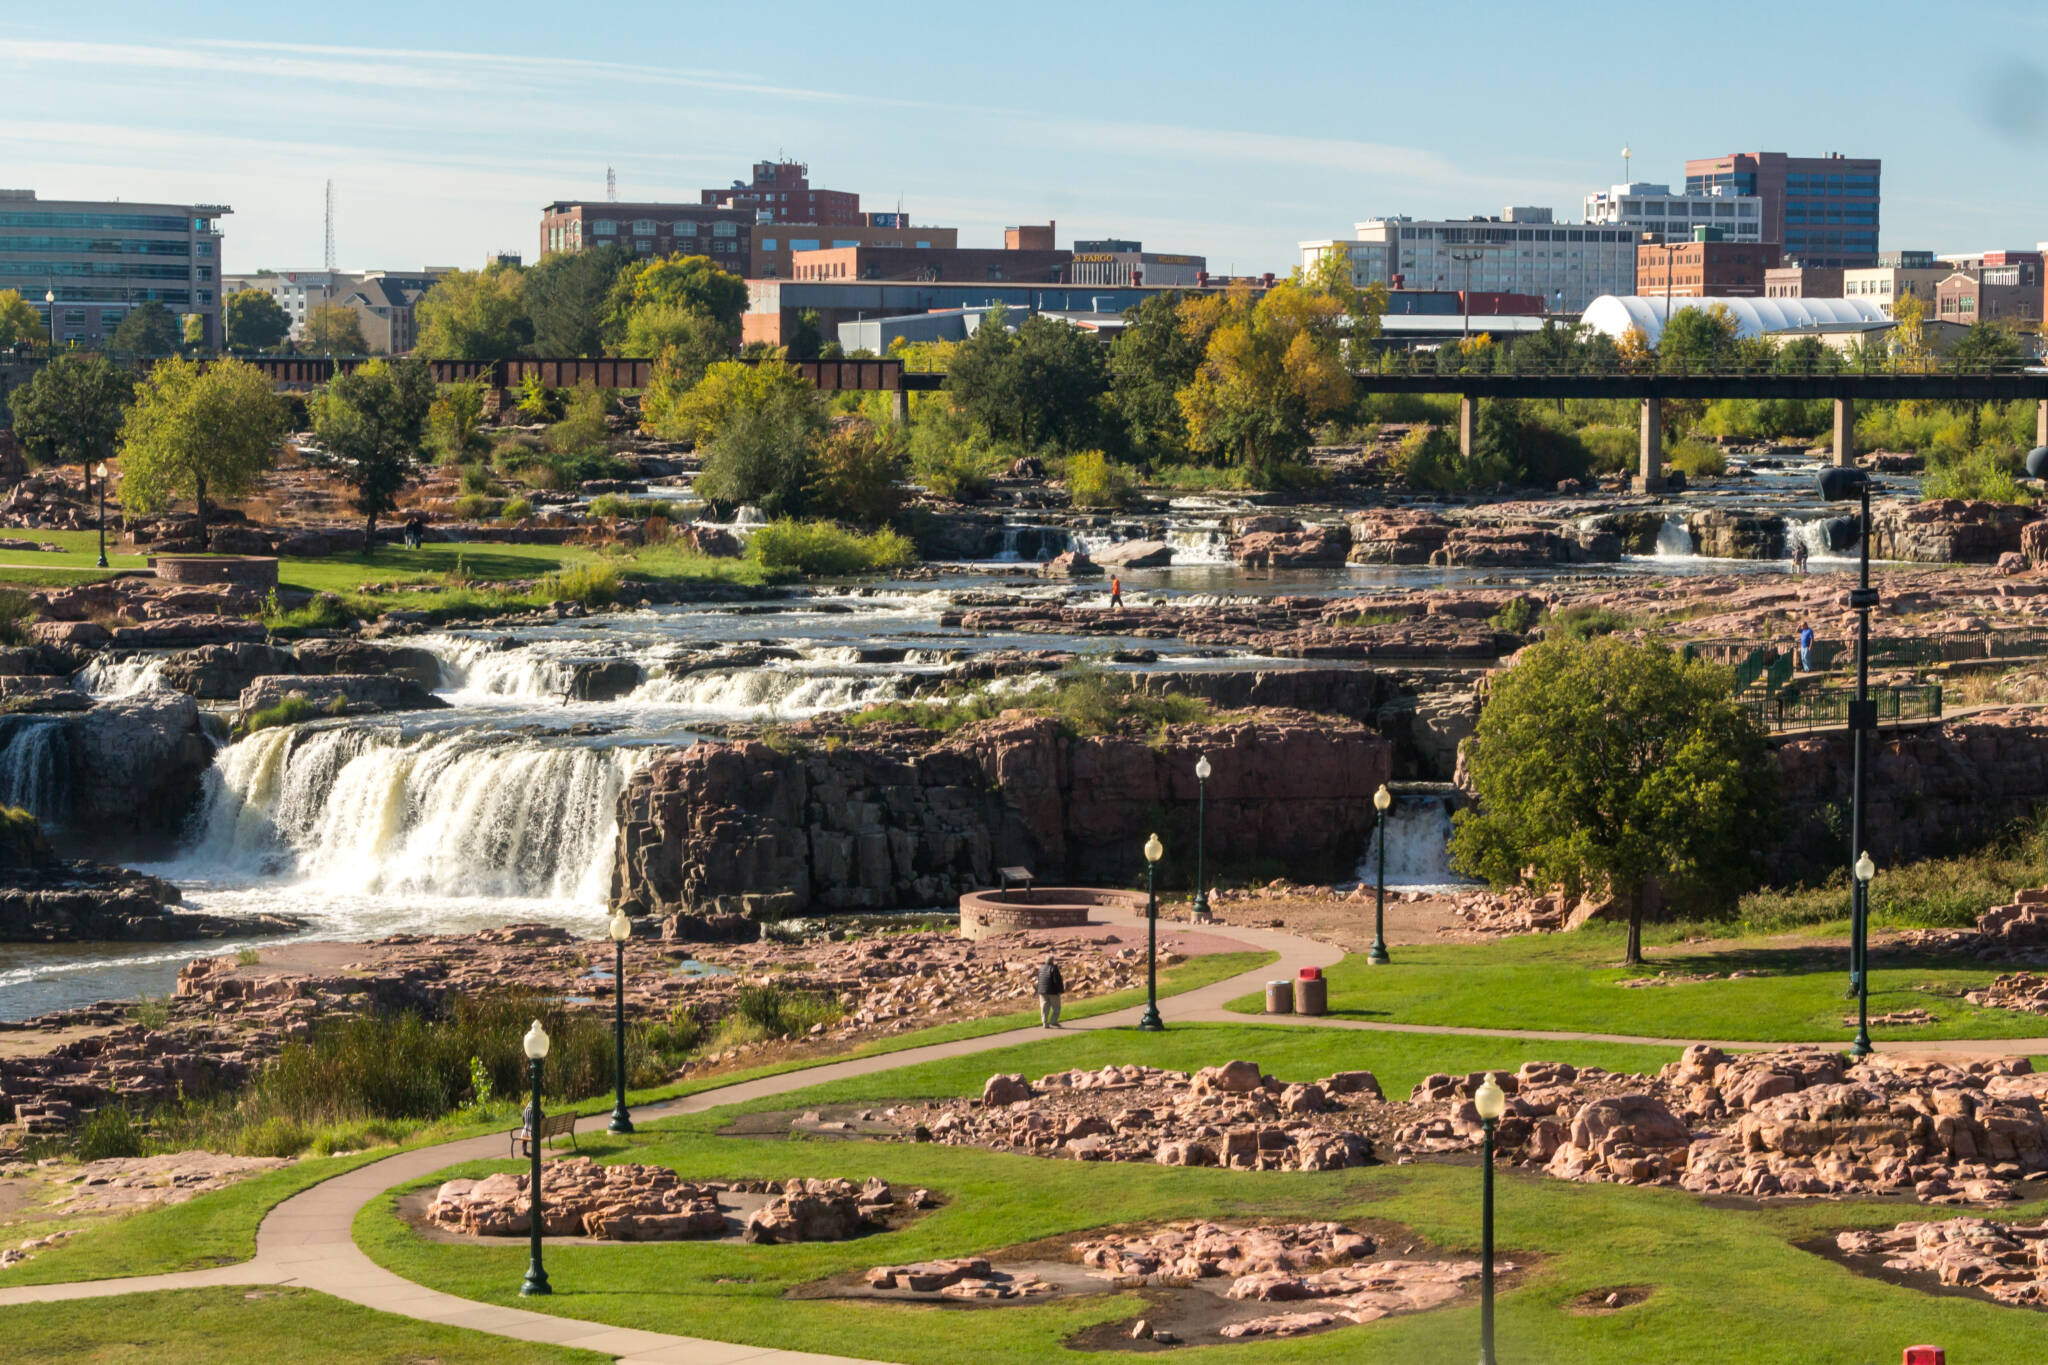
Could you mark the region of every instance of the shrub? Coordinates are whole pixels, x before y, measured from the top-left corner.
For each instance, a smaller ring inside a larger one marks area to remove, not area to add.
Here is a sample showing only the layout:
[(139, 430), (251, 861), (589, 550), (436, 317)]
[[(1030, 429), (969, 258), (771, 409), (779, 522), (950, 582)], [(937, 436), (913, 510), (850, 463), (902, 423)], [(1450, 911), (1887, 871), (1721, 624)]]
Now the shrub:
[(2016, 449), (2005, 449), (1988, 442), (1965, 454), (1941, 459), (1931, 464), (1922, 482), (1922, 496), (1928, 498), (1975, 498), (2015, 504), (2030, 504), (2035, 500), (2033, 495), (2016, 477), (2020, 467), (2020, 458)]
[(27, 594), (16, 590), (0, 588), (0, 645), (17, 646), (31, 643), (32, 638), (27, 628), (28, 623), (34, 616), (35, 610)]
[(341, 714), (348, 704), (346, 696), (338, 695), (324, 706), (304, 696), (287, 696), (274, 706), (253, 711), (238, 727), (238, 733), (245, 736), (265, 729), (301, 723), (313, 719)]
[(770, 1041), (784, 1037), (801, 1038), (816, 1024), (834, 1022), (843, 1015), (843, 1007), (834, 999), (821, 995), (789, 991), (773, 983), (742, 987), (736, 994), (733, 1012), (721, 1021), (710, 1046), (721, 1050), (738, 1044)]
[(768, 568), (812, 575), (838, 576), (882, 572), (909, 566), (917, 561), (915, 548), (907, 537), (889, 528), (865, 535), (846, 529), (828, 521), (782, 519), (759, 529), (748, 540), (748, 556)]
[(556, 571), (541, 580), (536, 589), (537, 594), (546, 602), (568, 601), (588, 606), (608, 605), (618, 599), (620, 588), (620, 577), (616, 567), (608, 563), (581, 565)]
[(529, 421), (553, 421), (561, 415), (560, 396), (542, 384), (537, 375), (530, 373), (522, 378), (518, 387), (516, 405), (518, 413)]
[(1718, 476), (1726, 472), (1726, 456), (1719, 446), (1686, 437), (1674, 443), (1664, 455), (1667, 466), (1681, 471), (1689, 477)]
[(1547, 613), (1542, 619), (1546, 637), (1587, 641), (1599, 636), (1629, 629), (1635, 624), (1631, 617), (1612, 608), (1594, 605), (1578, 605)]
[(306, 605), (287, 611), (282, 607), (276, 590), (272, 589), (265, 597), (261, 618), (266, 628), (277, 633), (346, 629), (364, 617), (376, 615), (374, 609), (331, 592), (319, 592)]
[(1526, 634), (1536, 623), (1541, 612), (1535, 602), (1527, 597), (1518, 596), (1509, 600), (1489, 621), (1497, 629), (1517, 634)]
[(118, 1104), (108, 1104), (95, 1111), (81, 1123), (72, 1140), (73, 1155), (81, 1162), (142, 1156), (147, 1149), (144, 1128), (126, 1108)]
[(607, 414), (612, 398), (611, 392), (594, 389), (579, 389), (569, 401), (564, 418), (550, 426), (542, 437), (546, 448), (555, 455), (568, 456), (608, 453), (609, 432)]
[(466, 495), (486, 495), (495, 491), (497, 487), (490, 468), (481, 464), (471, 464), (463, 467), (459, 478), (461, 487)]
[(644, 519), (666, 514), (672, 510), (672, 504), (666, 501), (651, 499), (635, 499), (619, 494), (602, 494), (592, 499), (588, 507), (589, 515), (606, 518)]
[(1630, 473), (1636, 469), (1640, 454), (1640, 434), (1636, 429), (1615, 425), (1595, 424), (1582, 427), (1577, 434), (1587, 453), (1589, 471), (1596, 474)]
[(480, 494), (467, 494), (455, 500), (452, 509), (458, 519), (466, 521), (481, 521), (495, 518), (502, 504), (499, 500)]
[(500, 510), (501, 517), (508, 522), (516, 522), (530, 517), (533, 513), (533, 506), (527, 498), (516, 496), (506, 501)]
[(1072, 504), (1077, 507), (1114, 509), (1124, 506), (1133, 496), (1130, 477), (1126, 470), (1098, 449), (1076, 453), (1066, 461), (1065, 478)]
[(806, 505), (815, 512), (867, 526), (881, 525), (895, 515), (903, 506), (904, 494), (900, 481), (905, 463), (900, 440), (893, 430), (864, 420), (842, 421), (818, 443), (813, 453)]

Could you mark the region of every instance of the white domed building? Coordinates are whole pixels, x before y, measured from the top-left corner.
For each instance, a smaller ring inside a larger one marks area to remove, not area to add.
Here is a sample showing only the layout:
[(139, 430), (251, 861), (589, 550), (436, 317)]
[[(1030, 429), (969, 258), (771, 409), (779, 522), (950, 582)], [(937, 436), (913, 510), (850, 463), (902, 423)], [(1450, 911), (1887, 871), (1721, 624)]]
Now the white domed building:
[(1824, 298), (1719, 298), (1605, 295), (1593, 301), (1582, 314), (1581, 324), (1617, 340), (1631, 328), (1639, 329), (1653, 347), (1660, 340), (1667, 315), (1693, 308), (1704, 310), (1723, 305), (1736, 318), (1739, 339), (1793, 331), (1851, 330), (1888, 327), (1892, 322), (1874, 299)]

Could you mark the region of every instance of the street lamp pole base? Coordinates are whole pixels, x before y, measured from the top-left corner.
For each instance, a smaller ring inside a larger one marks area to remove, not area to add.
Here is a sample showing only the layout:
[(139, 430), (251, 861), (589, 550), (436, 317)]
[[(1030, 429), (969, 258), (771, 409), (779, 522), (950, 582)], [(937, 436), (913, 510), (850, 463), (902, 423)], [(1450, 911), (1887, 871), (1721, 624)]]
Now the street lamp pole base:
[(1851, 1044), (1850, 1053), (1853, 1057), (1861, 1058), (1870, 1055), (1873, 1051), (1873, 1045), (1867, 1037), (1860, 1036)]
[(1163, 1020), (1155, 1005), (1148, 1005), (1137, 1026), (1139, 1031), (1152, 1032), (1158, 1032), (1166, 1030)]
[(635, 1132), (634, 1126), (627, 1111), (622, 1108), (614, 1109), (607, 1131), (612, 1134), (623, 1135), (629, 1135)]
[(1383, 965), (1390, 963), (1391, 959), (1387, 947), (1383, 942), (1375, 941), (1367, 955), (1368, 964)]
[(545, 1271), (530, 1269), (522, 1283), (519, 1293), (522, 1297), (548, 1295), (553, 1292)]
[(1198, 892), (1192, 904), (1192, 917), (1195, 922), (1207, 923), (1212, 921), (1212, 916), (1207, 895), (1205, 889)]

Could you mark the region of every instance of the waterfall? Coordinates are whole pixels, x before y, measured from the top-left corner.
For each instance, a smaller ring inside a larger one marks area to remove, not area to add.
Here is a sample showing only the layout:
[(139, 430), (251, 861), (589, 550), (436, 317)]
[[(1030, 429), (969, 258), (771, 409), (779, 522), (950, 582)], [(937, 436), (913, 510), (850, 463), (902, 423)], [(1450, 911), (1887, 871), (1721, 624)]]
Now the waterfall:
[(528, 700), (558, 700), (572, 687), (574, 676), (572, 667), (531, 645), (503, 647), (493, 639), (441, 635), (420, 637), (418, 643), (439, 658), (443, 683), (452, 691)]
[(1005, 522), (995, 559), (999, 562), (1042, 561), (1074, 547), (1073, 539), (1065, 529), (1041, 524)]
[(1659, 529), (1653, 552), (1654, 557), (1662, 558), (1691, 557), (1697, 554), (1695, 542), (1681, 514), (1668, 514)]
[[(1471, 885), (1450, 867), (1447, 848), (1453, 827), (1447, 801), (1437, 797), (1399, 796), (1386, 817), (1386, 885), (1408, 889)], [(1374, 886), (1378, 876), (1379, 834), (1377, 830), (1368, 833), (1364, 853), (1356, 869), (1360, 883)]]
[(1184, 528), (1169, 529), (1165, 541), (1172, 548), (1174, 565), (1212, 564), (1225, 565), (1231, 564), (1228, 532), (1219, 527), (1195, 525)]
[(529, 897), (591, 903), (608, 895), (617, 800), (641, 750), (599, 750), (550, 738), (475, 729), (406, 735), (394, 725), (350, 723), (264, 730), (221, 751), (211, 772), (197, 842), (185, 866), (209, 876), (289, 876), (320, 891), (348, 894)]
[(830, 711), (864, 707), (899, 699), (906, 693), (906, 681), (917, 676), (895, 669), (870, 673), (818, 672), (781, 668), (754, 668), (737, 670), (704, 670), (673, 677), (651, 677), (630, 695), (629, 702), (686, 707), (717, 718), (803, 717)]
[(25, 808), (47, 824), (60, 824), (69, 813), (69, 740), (64, 722), (38, 716), (0, 716), (0, 807)]
[(1841, 557), (1856, 546), (1860, 534), (1857, 518), (1824, 515), (1801, 521), (1787, 521), (1787, 558), (1792, 555), (1795, 544), (1804, 544), (1810, 560)]
[(104, 654), (95, 657), (74, 677), (74, 686), (98, 698), (117, 698), (169, 686), (163, 680), (164, 656), (137, 655), (118, 659)]

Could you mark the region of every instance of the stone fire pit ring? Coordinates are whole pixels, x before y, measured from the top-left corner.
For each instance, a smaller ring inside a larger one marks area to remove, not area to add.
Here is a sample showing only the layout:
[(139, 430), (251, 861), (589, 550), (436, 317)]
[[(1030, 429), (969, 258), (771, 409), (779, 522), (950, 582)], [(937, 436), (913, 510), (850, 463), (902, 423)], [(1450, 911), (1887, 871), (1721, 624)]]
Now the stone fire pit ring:
[(227, 584), (257, 588), (276, 588), (279, 580), (279, 562), (275, 557), (259, 556), (155, 556), (147, 561), (157, 578), (163, 581), (196, 584)]
[(1111, 909), (1142, 914), (1146, 898), (1140, 893), (1109, 888), (1042, 885), (1008, 890), (988, 889), (965, 893), (959, 898), (961, 936), (974, 940), (1014, 932), (1079, 926), (1089, 923), (1092, 910)]

